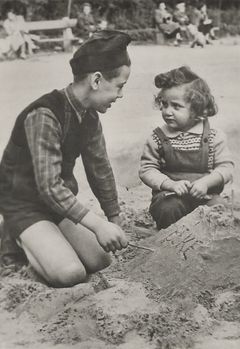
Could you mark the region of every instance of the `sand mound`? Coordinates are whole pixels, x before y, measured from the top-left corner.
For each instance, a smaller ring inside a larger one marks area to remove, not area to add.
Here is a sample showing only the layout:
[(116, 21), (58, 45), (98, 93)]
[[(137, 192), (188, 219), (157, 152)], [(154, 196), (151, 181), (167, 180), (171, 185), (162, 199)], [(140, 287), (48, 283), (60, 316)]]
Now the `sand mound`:
[(197, 209), (192, 213), (167, 229), (161, 231), (152, 237), (145, 240), (144, 243), (151, 247), (155, 247), (155, 252), (142, 252), (128, 264), (130, 278), (134, 280), (150, 282), (157, 287), (159, 296), (162, 299), (183, 296), (194, 296), (201, 290), (225, 289), (238, 284), (240, 279), (240, 271), (239, 267), (240, 259), (240, 239), (239, 224), (230, 211), (226, 211), (223, 206), (216, 206), (213, 208), (201, 207)]
[(219, 339), (218, 329), (226, 328), (225, 334), (221, 334), (221, 341), (231, 335), (231, 340), (239, 338), (240, 334), (237, 330), (240, 321), (239, 310), (240, 302), (239, 269), (240, 257), (239, 222), (232, 213), (219, 206), (212, 208), (201, 207), (169, 228), (160, 232), (155, 230), (146, 210), (140, 209), (136, 210), (130, 209), (126, 203), (121, 202), (126, 216), (126, 230), (130, 240), (136, 243), (154, 248), (154, 252), (144, 251), (131, 247), (120, 253), (109, 269), (91, 276), (88, 283), (69, 288), (58, 289), (50, 288), (40, 282), (30, 274), (31, 269), (27, 268), (0, 278), (0, 336), (5, 348), (51, 348), (68, 349), (70, 346), (83, 349), (131, 349), (176, 348), (181, 349), (194, 348), (197, 342), (199, 348), (208, 348), (200, 345), (204, 336), (214, 334)]

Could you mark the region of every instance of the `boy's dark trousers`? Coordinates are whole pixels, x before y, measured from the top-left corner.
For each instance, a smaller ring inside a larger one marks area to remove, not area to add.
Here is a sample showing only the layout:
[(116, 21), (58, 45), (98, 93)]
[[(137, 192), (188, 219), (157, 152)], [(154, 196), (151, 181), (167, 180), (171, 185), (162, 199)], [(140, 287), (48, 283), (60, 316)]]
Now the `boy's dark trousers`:
[(0, 235), (1, 239), (0, 250), (0, 264), (4, 266), (7, 266), (15, 264), (21, 265), (25, 264), (29, 264), (26, 256), (24, 252), (17, 244), (15, 239), (10, 236), (7, 226), (5, 225), (3, 221), (0, 226), (1, 233)]

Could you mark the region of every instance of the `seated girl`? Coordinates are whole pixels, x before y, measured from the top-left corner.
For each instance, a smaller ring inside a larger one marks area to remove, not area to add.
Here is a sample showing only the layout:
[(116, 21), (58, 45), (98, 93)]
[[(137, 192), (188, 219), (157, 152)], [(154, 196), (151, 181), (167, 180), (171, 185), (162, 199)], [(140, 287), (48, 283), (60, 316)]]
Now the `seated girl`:
[(155, 76), (155, 86), (160, 89), (155, 101), (160, 110), (165, 124), (161, 127), (156, 128), (146, 142), (141, 159), (140, 170), (140, 177), (143, 182), (152, 189), (152, 201), (150, 207), (150, 212), (159, 229), (167, 227), (192, 211), (200, 205), (211, 205), (223, 202), (219, 195), (222, 191), (226, 183), (232, 180), (233, 162), (226, 141), (226, 137), (222, 131), (211, 126), (208, 119), (217, 113), (217, 108), (210, 90), (206, 82), (186, 66)]

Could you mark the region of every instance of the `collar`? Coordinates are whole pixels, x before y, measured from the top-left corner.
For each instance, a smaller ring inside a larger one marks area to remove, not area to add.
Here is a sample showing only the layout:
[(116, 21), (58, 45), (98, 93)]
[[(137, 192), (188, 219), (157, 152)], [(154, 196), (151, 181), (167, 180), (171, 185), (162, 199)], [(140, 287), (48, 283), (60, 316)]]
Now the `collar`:
[(87, 111), (87, 109), (85, 109), (79, 101), (74, 94), (72, 86), (72, 84), (69, 84), (64, 90), (64, 92), (66, 96), (68, 101), (74, 110), (77, 116), (80, 123), (81, 123)]
[(200, 121), (187, 131), (186, 132), (180, 131), (176, 131), (169, 128), (167, 124), (164, 124), (161, 128), (163, 132), (164, 132), (167, 137), (174, 138), (180, 135), (181, 134), (194, 134), (201, 135), (203, 132), (203, 122), (202, 120)]

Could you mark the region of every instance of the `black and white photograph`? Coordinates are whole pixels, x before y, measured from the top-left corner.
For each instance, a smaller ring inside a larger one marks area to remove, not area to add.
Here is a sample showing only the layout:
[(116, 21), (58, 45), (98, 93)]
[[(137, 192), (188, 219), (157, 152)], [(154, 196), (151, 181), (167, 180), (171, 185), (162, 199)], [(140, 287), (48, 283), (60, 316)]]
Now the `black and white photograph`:
[(0, 334), (0, 349), (240, 349), (240, 344), (240, 92), (240, 0), (89, 0), (0, 0)]

